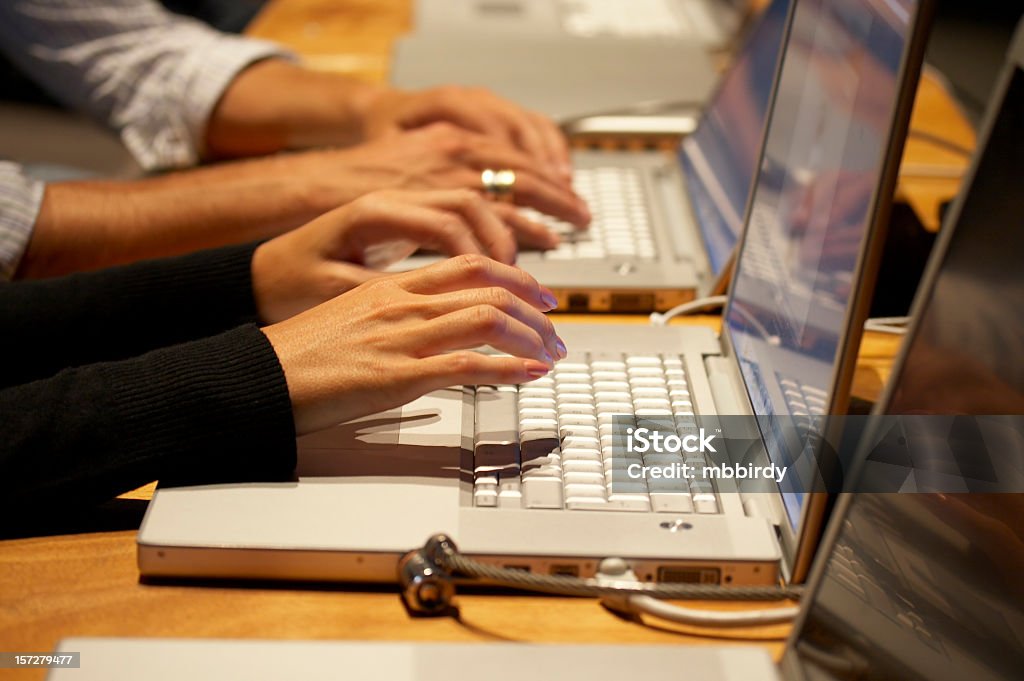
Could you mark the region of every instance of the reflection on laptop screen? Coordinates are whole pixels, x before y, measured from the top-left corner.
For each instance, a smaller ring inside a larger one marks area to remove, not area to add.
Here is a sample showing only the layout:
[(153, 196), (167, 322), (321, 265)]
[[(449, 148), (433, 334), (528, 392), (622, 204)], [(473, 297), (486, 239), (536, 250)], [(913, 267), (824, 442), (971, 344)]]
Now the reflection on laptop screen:
[(755, 171), (778, 59), (785, 29), (790, 0), (774, 0), (746, 39), (742, 51), (726, 74), (694, 133), (686, 138), (680, 150), (680, 160), (690, 198), (708, 254), (710, 265), (715, 278), (721, 273), (739, 239), (746, 205)]
[[(801, 0), (796, 6), (745, 237), (726, 317), (726, 329), (744, 377), (753, 410), (759, 416), (792, 415), (797, 423), (825, 412), (831, 403), (834, 371), (846, 329), (846, 315), (856, 283), (856, 269), (870, 220), (869, 207), (883, 171), (898, 94), (899, 71), (915, 7), (914, 0)], [(812, 489), (813, 481), (805, 477), (817, 473), (812, 446), (785, 440), (780, 431), (763, 427), (766, 446), (773, 462), (798, 474), (782, 493), (792, 525), (798, 525), (803, 497), (796, 489)]]
[(834, 545), (828, 550), (828, 559), (793, 649), (808, 680), (833, 679), (931, 681), (984, 681), (1019, 678), (1024, 665), (1024, 591), (1019, 578), (1020, 565), (1024, 564), (1024, 536), (1012, 521), (1024, 512), (1024, 500), (1020, 494), (901, 494), (849, 493)]

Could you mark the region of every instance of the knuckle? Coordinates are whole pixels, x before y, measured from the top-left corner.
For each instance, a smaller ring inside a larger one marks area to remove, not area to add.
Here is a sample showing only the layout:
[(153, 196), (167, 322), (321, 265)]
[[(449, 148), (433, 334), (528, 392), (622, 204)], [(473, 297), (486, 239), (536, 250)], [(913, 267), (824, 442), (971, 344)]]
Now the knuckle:
[(478, 358), (475, 353), (461, 351), (448, 354), (445, 359), (445, 370), (451, 374), (460, 375), (475, 373), (478, 363)]
[(493, 287), (488, 290), (487, 298), (490, 305), (502, 310), (511, 310), (515, 305), (517, 300), (516, 296), (506, 289), (499, 287)]
[(483, 198), (474, 190), (467, 188), (454, 189), (454, 201), (460, 208), (467, 209), (472, 209), (479, 206), (483, 203)]
[(465, 277), (470, 278), (488, 278), (490, 275), (493, 261), (483, 255), (477, 254), (463, 254), (454, 259), (454, 264), (457, 271)]
[(473, 309), (474, 325), (486, 338), (496, 338), (500, 337), (506, 333), (508, 328), (508, 323), (507, 318), (501, 311), (494, 307), (486, 305), (480, 305)]

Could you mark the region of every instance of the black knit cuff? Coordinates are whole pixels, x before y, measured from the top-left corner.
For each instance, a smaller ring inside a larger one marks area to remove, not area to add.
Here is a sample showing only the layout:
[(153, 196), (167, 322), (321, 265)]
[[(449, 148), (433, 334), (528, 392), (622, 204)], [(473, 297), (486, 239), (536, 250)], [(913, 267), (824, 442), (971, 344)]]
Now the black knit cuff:
[(255, 325), (247, 325), (213, 337), (148, 353), (140, 358), (110, 365), (115, 372), (131, 371), (134, 380), (116, 389), (115, 410), (124, 413), (120, 436), (124, 445), (123, 451), (134, 451), (158, 466), (156, 477), (194, 482), (210, 482), (226, 480), (255, 480), (290, 476), (296, 463), (294, 420), (284, 372), (269, 341)]

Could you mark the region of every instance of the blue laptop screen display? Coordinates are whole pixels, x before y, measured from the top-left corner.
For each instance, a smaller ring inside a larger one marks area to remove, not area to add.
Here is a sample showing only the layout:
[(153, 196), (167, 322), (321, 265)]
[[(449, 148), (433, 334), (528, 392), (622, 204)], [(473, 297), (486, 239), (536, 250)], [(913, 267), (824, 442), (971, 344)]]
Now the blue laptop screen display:
[[(753, 197), (748, 225), (725, 323), (756, 416), (793, 417), (795, 424), (820, 425), (814, 416), (830, 411), (837, 363), (846, 331), (846, 317), (857, 278), (858, 263), (871, 218), (869, 208), (883, 171), (898, 93), (899, 73), (914, 10), (913, 0), (801, 0), (797, 3)], [(769, 455), (776, 465), (790, 468), (782, 492), (791, 524), (798, 526), (803, 498), (799, 490), (812, 488), (818, 469), (808, 437), (788, 438), (762, 419), (762, 429)]]
[(727, 264), (741, 232), (746, 205), (754, 175), (778, 58), (784, 33), (790, 0), (774, 0), (745, 41), (743, 49), (723, 79), (697, 130), (684, 141), (680, 151), (680, 160), (693, 210), (698, 222), (714, 276), (718, 276)]

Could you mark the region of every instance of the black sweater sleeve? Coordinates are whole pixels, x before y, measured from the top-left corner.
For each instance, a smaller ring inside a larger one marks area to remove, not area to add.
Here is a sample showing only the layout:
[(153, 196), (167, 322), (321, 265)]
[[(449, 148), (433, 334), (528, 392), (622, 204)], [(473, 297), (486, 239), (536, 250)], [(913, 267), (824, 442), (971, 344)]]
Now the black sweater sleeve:
[(159, 347), (213, 335), (258, 319), (251, 284), (251, 259), (257, 243), (209, 250), (183, 256), (155, 260), (52, 279), (0, 284), (0, 387), (16, 385), (51, 376), (66, 367), (129, 358)]
[(153, 351), (132, 359), (67, 369), (50, 378), (0, 391), (0, 525), (19, 525), (17, 517), (49, 516), (102, 501), (156, 479), (178, 478), (198, 482), (274, 479), (290, 475), (295, 465), (295, 436), (291, 407), (283, 371), (269, 341), (255, 325), (247, 325), (211, 337)]

